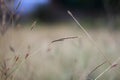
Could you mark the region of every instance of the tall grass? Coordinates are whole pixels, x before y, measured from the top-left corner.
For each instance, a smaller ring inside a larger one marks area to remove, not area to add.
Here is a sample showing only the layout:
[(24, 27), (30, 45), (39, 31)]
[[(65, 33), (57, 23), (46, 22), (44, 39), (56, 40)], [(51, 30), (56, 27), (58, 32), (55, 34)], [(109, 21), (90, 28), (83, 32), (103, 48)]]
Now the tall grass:
[[(2, 67), (0, 68), (5, 72), (1, 74), (2, 76), (1, 80), (5, 80), (7, 78), (7, 80), (11, 79), (12, 80), (22, 80), (20, 79), (27, 80), (91, 80), (96, 78), (110, 65), (106, 63), (102, 64), (105, 60), (103, 56), (99, 54), (97, 54), (98, 51), (90, 41), (86, 38), (82, 32), (83, 36), (80, 35), (78, 29), (73, 29), (73, 23), (70, 28), (70, 25), (65, 25), (64, 23), (64, 28), (53, 29), (39, 28), (41, 29), (36, 28), (32, 29), (33, 30), (27, 28), (21, 29), (9, 29), (4, 36), (1, 36), (0, 41), (0, 52), (1, 58), (0, 62)], [(101, 46), (102, 50), (104, 50), (106, 57), (110, 58), (109, 59), (112, 64), (119, 55), (119, 45), (116, 45), (120, 42), (118, 37), (119, 33), (115, 32), (112, 33), (116, 36), (111, 36), (109, 32), (106, 30), (98, 30), (94, 31), (90, 30), (89, 31), (96, 41), (97, 45)], [(118, 66), (119, 68), (119, 63), (117, 63), (115, 67), (112, 68), (108, 71), (103, 74), (99, 77), (100, 79), (111, 80), (119, 80), (119, 71)], [(63, 41), (59, 41), (52, 43), (51, 42), (55, 40), (58, 40), (69, 37), (73, 37), (71, 36), (76, 36), (79, 38), (71, 39), (66, 39)], [(7, 76), (6, 75), (5, 73), (7, 73)], [(115, 41), (118, 40), (118, 42)], [(118, 72), (115, 71), (117, 70)]]
[[(1, 24), (0, 28), (0, 32), (3, 36), (4, 34), (9, 27), (16, 27), (17, 23), (17, 22), (20, 18), (20, 16), (21, 15), (17, 14), (17, 10), (20, 6), (22, 2), (22, 0), (19, 0), (17, 5), (16, 6), (15, 8), (14, 4), (15, 6), (15, 1), (13, 0), (10, 1), (6, 0), (0, 0), (0, 9), (1, 15), (0, 13), (1, 18), (1, 22), (0, 26)], [(8, 16), (9, 14), (9, 18)]]
[[(41, 28), (36, 28), (36, 26), (37, 22), (35, 20), (29, 29), (27, 28), (11, 28), (7, 31), (5, 30), (6, 33), (4, 35), (0, 35), (0, 80), (96, 80), (100, 79), (109, 80), (120, 80), (119, 76), (120, 72), (119, 67), (119, 44), (118, 46), (120, 37), (119, 36), (118, 37), (119, 33), (113, 32), (112, 36), (107, 30), (89, 30), (91, 34), (91, 35), (88, 32), (78, 21), (69, 10), (68, 13), (76, 23), (79, 26), (80, 30), (72, 24), (74, 23), (69, 24), (63, 23), (63, 25), (58, 24), (54, 26), (59, 26), (60, 28), (53, 29)], [(11, 26), (13, 26), (15, 21), (14, 20), (14, 13), (10, 13), (10, 20), (12, 21)], [(5, 21), (5, 17), (4, 15), (3, 21), (4, 25), (3, 24), (0, 26), (4, 27), (6, 23)], [(17, 10), (21, 3), (20, 1), (18, 5), (15, 9), (15, 11)], [(91, 37), (92, 34), (93, 38)], [(96, 54), (99, 53), (101, 54)]]

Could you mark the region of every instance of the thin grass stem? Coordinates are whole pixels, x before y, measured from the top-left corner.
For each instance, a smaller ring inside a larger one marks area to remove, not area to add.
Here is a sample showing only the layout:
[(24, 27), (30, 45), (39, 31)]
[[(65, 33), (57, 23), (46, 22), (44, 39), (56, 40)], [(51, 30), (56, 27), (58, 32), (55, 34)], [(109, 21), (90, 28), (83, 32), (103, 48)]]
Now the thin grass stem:
[(100, 54), (104, 57), (107, 62), (111, 65), (111, 63), (107, 57), (105, 55), (102, 49), (99, 47), (98, 46), (96, 42), (87, 31), (78, 21), (68, 9), (68, 13), (77, 24), (79, 27), (79, 28), (83, 29), (82, 30), (88, 37), (94, 46), (98, 49)]
[(119, 58), (115, 60), (112, 64), (113, 65), (111, 65), (106, 69), (99, 75), (93, 80), (96, 80), (102, 76), (104, 74), (106, 74), (104, 73), (108, 71), (112, 68), (115, 68), (116, 67), (118, 62), (120, 61), (120, 56)]

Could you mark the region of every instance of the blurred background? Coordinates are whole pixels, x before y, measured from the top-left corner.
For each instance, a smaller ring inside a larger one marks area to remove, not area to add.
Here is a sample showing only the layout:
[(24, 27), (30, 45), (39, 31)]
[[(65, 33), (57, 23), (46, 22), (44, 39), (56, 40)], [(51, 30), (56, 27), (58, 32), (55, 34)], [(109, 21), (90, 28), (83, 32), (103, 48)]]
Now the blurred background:
[[(119, 55), (120, 49), (120, 31), (119, 33), (120, 25), (120, 0), (0, 0), (0, 45), (0, 80), (93, 80), (98, 76), (110, 66), (109, 62), (112, 63), (117, 60), (119, 61), (109, 69), (111, 70), (105, 72), (98, 80), (120, 80), (120, 64), (119, 59), (120, 53)], [(72, 18), (67, 12), (69, 10), (85, 29), (89, 33), (87, 33), (78, 26)], [(6, 76), (7, 73), (11, 76)], [(91, 36), (93, 40), (92, 42), (90, 36)], [(108, 61), (105, 61), (107, 57)]]
[[(28, 22), (37, 20), (38, 22), (46, 24), (51, 24), (63, 22), (67, 22), (71, 21), (71, 17), (68, 15), (67, 10), (70, 10), (75, 16), (82, 24), (86, 24), (87, 21), (88, 26), (92, 28), (101, 27), (107, 26), (104, 28), (113, 29), (117, 29), (119, 28), (119, 24), (120, 10), (119, 12), (120, 6), (120, 1), (118, 0), (14, 0), (8, 1), (10, 0), (4, 0), (6, 5), (7, 5), (8, 9), (15, 14), (18, 14), (20, 17), (21, 18), (19, 22)], [(3, 12), (2, 8), (0, 9), (1, 13)]]
[[(38, 19), (37, 20), (46, 24), (47, 23), (52, 23), (63, 22), (71, 20), (71, 17), (68, 15), (67, 10), (70, 10), (81, 23), (87, 22), (88, 23), (90, 27), (100, 27), (96, 25), (103, 24), (108, 28), (114, 29), (118, 29), (119, 27), (119, 18), (120, 10), (119, 12), (120, 6), (120, 1), (118, 0), (28, 0), (23, 0), (18, 10), (20, 14), (26, 18), (30, 17), (29, 20), (36, 19), (34, 20)], [(15, 0), (17, 1), (19, 0)]]

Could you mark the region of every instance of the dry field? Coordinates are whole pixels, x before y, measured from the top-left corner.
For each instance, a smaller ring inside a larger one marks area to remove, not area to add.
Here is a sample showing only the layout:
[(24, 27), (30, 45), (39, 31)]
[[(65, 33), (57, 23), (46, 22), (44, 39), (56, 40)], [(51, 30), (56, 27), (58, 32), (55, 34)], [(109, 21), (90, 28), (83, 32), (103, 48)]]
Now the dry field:
[[(65, 25), (60, 24), (57, 28), (53, 26), (46, 27), (34, 28), (31, 31), (29, 27), (23, 28), (9, 29), (4, 36), (0, 36), (0, 80), (93, 80), (99, 76), (102, 72), (104, 72), (97, 80), (120, 80), (120, 69), (119, 65), (120, 65), (119, 61), (113, 65), (112, 63), (117, 59), (120, 57), (120, 35), (119, 37), (120, 32), (118, 31), (114, 32), (116, 31), (111, 32), (106, 29), (87, 30), (92, 37), (95, 41), (95, 45), (93, 41), (92, 43), (87, 36), (78, 28), (74, 25), (68, 24), (70, 25)], [(111, 66), (109, 70), (105, 70), (110, 66)], [(101, 49), (103, 52), (102, 54), (100, 51)], [(74, 38), (69, 38), (71, 37), (76, 37)], [(108, 61), (105, 60), (108, 59)], [(111, 64), (108, 63), (110, 62)]]

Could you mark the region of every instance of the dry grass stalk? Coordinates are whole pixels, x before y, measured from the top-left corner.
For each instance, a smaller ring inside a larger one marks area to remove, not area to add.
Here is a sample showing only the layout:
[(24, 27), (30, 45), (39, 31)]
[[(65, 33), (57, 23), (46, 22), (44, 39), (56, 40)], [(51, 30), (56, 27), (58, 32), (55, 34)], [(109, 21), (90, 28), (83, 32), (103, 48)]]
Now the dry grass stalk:
[[(0, 80), (13, 80), (13, 76), (15, 76), (13, 74), (18, 70), (23, 63), (25, 60), (26, 62), (26, 60), (29, 56), (30, 52), (30, 48), (31, 50), (30, 46), (28, 46), (28, 50), (23, 59), (21, 61), (20, 56), (16, 56), (16, 55), (11, 58), (8, 60), (9, 59), (5, 60), (7, 59), (3, 60), (3, 62), (4, 63), (0, 64), (0, 76), (1, 76)], [(11, 46), (9, 46), (9, 49), (13, 52), (15, 52), (15, 49)], [(7, 63), (8, 64), (12, 65), (8, 67)], [(9, 60), (10, 61), (13, 60), (11, 64), (11, 61), (9, 64)], [(21, 56), (21, 58), (22, 58), (22, 57)]]
[(88, 75), (88, 79), (90, 79), (91, 74), (94, 72), (100, 67), (106, 63), (106, 61), (102, 63), (94, 68)]
[(102, 49), (99, 47), (98, 46), (96, 42), (87, 31), (85, 28), (84, 30), (84, 28), (73, 15), (68, 9), (68, 13), (76, 23), (79, 27), (81, 30), (82, 28), (82, 30), (87, 36), (95, 47), (98, 49), (100, 54), (104, 57), (107, 62), (111, 65), (111, 63), (108, 58), (109, 57), (106, 57)]
[(5, 20), (6, 22), (5, 18), (6, 20), (6, 7), (4, 1), (5, 0), (1, 0), (0, 2), (1, 4), (0, 5), (1, 5), (2, 17), (2, 25), (3, 27), (6, 23)]
[(100, 67), (106, 63), (106, 61), (102, 63), (94, 68), (88, 75), (90, 75)]
[(29, 44), (28, 46), (28, 50), (25, 56), (25, 60), (26, 59), (29, 57), (31, 48)]
[(76, 36), (74, 37), (66, 37), (58, 39), (51, 41), (51, 42), (48, 46), (47, 52), (51, 51), (51, 44), (58, 42), (61, 42), (65, 40), (74, 39), (79, 37)]
[[(7, 2), (7, 0), (0, 0), (0, 5), (2, 13), (1, 15), (2, 17), (2, 22), (0, 30), (1, 34), (3, 35), (6, 31), (8, 29), (7, 24), (10, 23), (12, 23), (10, 24), (14, 27), (15, 26), (15, 22), (19, 20), (20, 17), (18, 17), (18, 14), (16, 14), (17, 9), (19, 8), (22, 2), (22, 0), (19, 0), (19, 1), (14, 11), (13, 10), (12, 11), (10, 7), (9, 9), (9, 6), (10, 2), (14, 3), (14, 1), (12, 2), (13, 1)], [(7, 18), (7, 15), (9, 15), (9, 18)], [(5, 21), (8, 19), (8, 22)], [(14, 8), (13, 6), (12, 8)], [(14, 4), (13, 3), (13, 5), (14, 5)]]
[(33, 29), (36, 25), (37, 21), (34, 21), (32, 24), (30, 29), (33, 30)]
[(16, 12), (22, 3), (22, 0), (19, 0), (19, 1), (15, 9)]
[(99, 75), (93, 80), (95, 80), (99, 79), (101, 76), (111, 69), (117, 67), (119, 60), (120, 62), (120, 57), (117, 59), (106, 69)]
[(68, 39), (72, 39), (79, 38), (77, 36), (75, 37), (70, 37), (62, 38), (55, 40), (51, 41), (51, 43), (53, 43), (63, 41)]
[(25, 58), (26, 60), (28, 58), (29, 54), (30, 53), (26, 53)]
[(19, 59), (19, 56), (15, 56), (15, 61), (16, 63)]
[(0, 70), (1, 74), (1, 78), (0, 79), (3, 80), (7, 80), (9, 78), (8, 74), (9, 76), (9, 72), (10, 68), (7, 67), (7, 61), (5, 59), (1, 65), (0, 64), (1, 68)]
[[(16, 21), (19, 19), (18, 14), (16, 14), (16, 12), (22, 3), (22, 0), (19, 0), (19, 1), (15, 9), (13, 10), (15, 11), (10, 10), (8, 7), (8, 3), (9, 2), (5, 1), (5, 4), (8, 10), (9, 10), (9, 14), (10, 16), (9, 21), (13, 22), (11, 23), (14, 28), (15, 24), (15, 20)], [(14, 4), (14, 0), (12, 3)], [(15, 18), (16, 18), (17, 19), (15, 19)]]
[(4, 0), (0, 0), (0, 8), (1, 6), (2, 16), (1, 14), (2, 18), (2, 24), (0, 29), (2, 30), (0, 30), (2, 35), (3, 35), (6, 30), (6, 24), (5, 26), (6, 22), (6, 19), (7, 9), (5, 5)]
[[(31, 49), (30, 46), (28, 46), (28, 50), (21, 62), (19, 62), (19, 65), (16, 65), (17, 62), (18, 62), (18, 60), (20, 60), (20, 56), (15, 56), (15, 63), (14, 64), (13, 67), (15, 67), (14, 69), (12, 69), (12, 71), (11, 71), (9, 76), (11, 76), (11, 74), (13, 74), (14, 72), (17, 72), (17, 70), (19, 70), (19, 68), (22, 66), (23, 63), (32, 55), (30, 55), (30, 50)], [(16, 66), (16, 67), (15, 66)]]
[(9, 48), (11, 52), (15, 53), (15, 50), (10, 44)]

